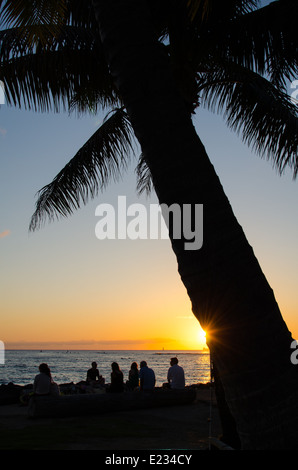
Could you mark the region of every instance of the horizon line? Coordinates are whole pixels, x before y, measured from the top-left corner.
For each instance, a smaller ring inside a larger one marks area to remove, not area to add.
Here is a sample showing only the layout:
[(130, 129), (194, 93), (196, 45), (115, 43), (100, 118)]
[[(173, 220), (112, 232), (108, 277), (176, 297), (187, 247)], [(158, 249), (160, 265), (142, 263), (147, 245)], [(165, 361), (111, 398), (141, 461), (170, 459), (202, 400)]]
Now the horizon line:
[(73, 348), (75, 349), (69, 348), (20, 348), (5, 348), (5, 351), (62, 351), (104, 351), (102, 352), (109, 351), (158, 351), (162, 352), (179, 351), (204, 351), (209, 350), (208, 346), (205, 346), (201, 348), (185, 348), (163, 349), (158, 348), (152, 349), (148, 349), (138, 348), (134, 349), (128, 348), (107, 348), (103, 349), (95, 348)]

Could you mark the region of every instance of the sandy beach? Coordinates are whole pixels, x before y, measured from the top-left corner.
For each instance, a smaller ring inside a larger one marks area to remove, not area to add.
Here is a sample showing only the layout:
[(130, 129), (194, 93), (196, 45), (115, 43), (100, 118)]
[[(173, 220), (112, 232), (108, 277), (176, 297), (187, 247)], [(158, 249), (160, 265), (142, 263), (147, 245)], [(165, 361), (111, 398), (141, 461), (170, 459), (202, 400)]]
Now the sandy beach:
[[(157, 450), (166, 449), (209, 450), (209, 436), (219, 437), (221, 433), (221, 426), (215, 399), (208, 390), (198, 390), (196, 400), (190, 404), (138, 410), (105, 413), (97, 416), (91, 416), (60, 418), (44, 418), (32, 419), (28, 418), (28, 407), (17, 404), (5, 405), (0, 406), (0, 450), (7, 450), (133, 450)], [(212, 407), (210, 407), (210, 398), (212, 398)]]

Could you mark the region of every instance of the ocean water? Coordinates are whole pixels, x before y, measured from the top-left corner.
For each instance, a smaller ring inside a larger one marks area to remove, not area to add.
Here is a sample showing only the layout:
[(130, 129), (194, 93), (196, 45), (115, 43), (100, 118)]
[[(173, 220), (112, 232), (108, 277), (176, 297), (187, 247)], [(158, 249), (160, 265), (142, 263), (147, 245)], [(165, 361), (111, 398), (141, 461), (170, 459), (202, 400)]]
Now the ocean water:
[(139, 365), (142, 360), (147, 361), (148, 366), (154, 370), (156, 377), (156, 386), (160, 386), (167, 381), (167, 372), (170, 365), (170, 358), (176, 356), (185, 372), (186, 385), (201, 383), (206, 383), (210, 381), (210, 362), (209, 351), (159, 351), (121, 350), (109, 351), (63, 350), (59, 351), (55, 350), (46, 350), (42, 351), (32, 350), (6, 350), (4, 364), (0, 364), (0, 384), (7, 384), (11, 382), (20, 385), (25, 385), (33, 383), (34, 378), (38, 371), (39, 364), (44, 362), (47, 363), (51, 370), (53, 380), (60, 384), (73, 382), (76, 383), (86, 379), (86, 372), (91, 366), (91, 361), (96, 361), (101, 375), (105, 377), (106, 383), (110, 383), (111, 365), (114, 361), (118, 363), (124, 375), (124, 380), (127, 380), (131, 363), (136, 361)]

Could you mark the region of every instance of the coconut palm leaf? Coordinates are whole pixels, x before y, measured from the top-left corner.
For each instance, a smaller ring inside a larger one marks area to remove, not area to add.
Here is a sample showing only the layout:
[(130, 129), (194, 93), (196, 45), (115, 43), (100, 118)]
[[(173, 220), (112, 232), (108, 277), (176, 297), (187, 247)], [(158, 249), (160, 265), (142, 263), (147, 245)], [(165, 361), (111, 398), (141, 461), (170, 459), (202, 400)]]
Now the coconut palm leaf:
[(285, 87), (286, 81), (292, 79), (297, 76), (298, 58), (298, 43), (296, 18), (298, 14), (298, 3), (294, 0), (274, 2), (265, 7), (237, 17), (230, 18), (226, 21), (221, 21), (212, 26), (201, 35), (197, 43), (199, 58), (205, 50), (205, 57), (209, 52), (213, 57), (218, 56), (237, 63), (268, 77), (272, 83), (279, 87)]
[(99, 190), (104, 188), (112, 178), (117, 179), (126, 167), (130, 155), (133, 151), (133, 133), (126, 112), (122, 109), (118, 109), (106, 118), (101, 126), (58, 174), (51, 183), (42, 188), (38, 193), (36, 208), (30, 223), (30, 230), (33, 231), (40, 227), (46, 219), (52, 220), (61, 216), (67, 216), (80, 207), (81, 203), (86, 204), (89, 199), (94, 197), (98, 194)]
[(238, 16), (246, 14), (251, 11), (257, 8), (259, 1), (257, 0), (228, 0), (224, 2), (221, 1), (217, 2), (213, 0), (187, 0), (187, 5), (190, 17), (193, 23), (197, 25), (201, 25), (203, 19), (203, 22), (213, 22), (215, 18), (223, 19), (228, 17), (229, 18)]
[[(80, 27), (66, 26), (60, 34), (54, 39), (50, 33), (46, 45), (41, 43), (27, 44), (25, 31), (21, 40), (16, 29), (0, 31), (0, 74), (4, 82), (7, 95), (7, 103), (43, 111), (53, 110), (58, 111), (61, 107), (69, 109), (74, 107), (75, 99), (77, 103), (84, 90), (93, 90), (93, 107), (119, 106), (119, 98), (108, 69), (97, 34)], [(27, 32), (30, 36), (30, 26)], [(84, 105), (81, 101), (81, 110)], [(39, 28), (43, 31), (43, 25)]]
[(243, 140), (261, 155), (266, 155), (273, 160), (274, 165), (281, 172), (288, 166), (292, 168), (294, 177), (297, 177), (298, 167), (297, 151), (298, 147), (298, 118), (297, 107), (293, 105), (288, 95), (278, 89), (270, 82), (258, 74), (241, 66), (229, 63), (223, 64), (221, 68), (218, 61), (216, 66), (212, 67), (210, 71), (202, 74), (198, 82), (201, 93), (201, 103), (209, 109), (222, 113), (229, 127), (241, 134)]
[(150, 170), (144, 157), (142, 153), (141, 155), (136, 168), (137, 182), (137, 191), (139, 195), (143, 193), (144, 192), (148, 195), (150, 195), (153, 189), (153, 185), (152, 176)]
[[(0, 0), (0, 21), (1, 25), (10, 25), (10, 27), (17, 28), (17, 32), (21, 40), (25, 34), (27, 43), (33, 45), (37, 41), (43, 43), (47, 42), (49, 32), (54, 37), (61, 31), (65, 24), (65, 20), (67, 16), (67, 0), (53, 0), (49, 1), (45, 0), (33, 0), (25, 2), (21, 0)], [(41, 30), (38, 28), (41, 24), (45, 27)], [(29, 25), (31, 29), (27, 29)]]
[[(158, 0), (149, 4), (153, 14), (162, 15), (156, 22), (162, 38), (171, 25), (169, 52), (174, 68), (183, 79), (179, 84), (186, 99), (193, 106), (197, 106), (196, 96), (200, 91), (202, 104), (223, 113), (228, 125), (243, 135), (244, 141), (251, 145), (261, 154), (267, 153), (281, 172), (288, 165), (293, 168), (294, 177), (297, 173), (297, 112), (284, 92), (279, 90), (260, 75), (267, 74), (276, 85), (284, 85), (285, 81), (297, 71), (297, 38), (294, 20), (298, 5), (292, 0), (280, 1), (256, 11), (258, 2), (251, 0), (229, 0), (222, 2), (207, 0), (178, 0), (171, 2), (171, 20), (168, 24), (165, 10), (170, 7), (167, 2)], [(53, 19), (54, 26), (62, 21), (64, 27), (54, 33), (49, 27), (53, 10), (43, 13), (43, 0), (33, 0), (39, 8), (33, 21), (30, 16), (30, 9), (20, 1), (1, 2), (9, 7), (2, 10), (2, 18), (18, 27), (0, 32), (0, 73), (5, 84), (8, 104), (31, 107), (43, 111), (65, 109), (96, 112), (104, 107), (121, 106), (121, 100), (115, 87), (104, 57), (91, 1), (71, 0), (67, 1), (67, 11)], [(50, 193), (76, 165), (85, 155), (87, 167), (96, 142), (97, 155), (108, 155), (107, 149), (98, 146), (107, 142), (101, 137), (109, 127), (103, 127), (92, 137), (50, 185), (41, 190), (38, 207), (47, 207), (45, 202)], [(137, 170), (138, 179), (138, 191), (150, 191), (152, 184), (145, 160), (141, 157)], [(184, 10), (188, 2), (193, 22), (179, 21), (176, 32), (174, 18)], [(120, 139), (117, 145), (123, 150), (121, 133), (109, 131), (116, 149), (116, 139)], [(82, 184), (86, 183), (86, 194), (90, 192), (89, 179), (79, 177), (79, 193), (83, 195)], [(69, 194), (71, 208), (78, 206), (73, 187)], [(65, 196), (62, 189), (61, 196), (61, 207), (66, 207)], [(178, 33), (183, 25), (183, 37)], [(58, 206), (58, 191), (54, 202)], [(55, 6), (56, 0), (47, 2)], [(125, 114), (125, 122), (128, 127), (128, 118)], [(290, 10), (291, 20), (286, 14)]]
[(36, 24), (41, 22), (49, 24), (58, 24), (64, 22), (65, 15), (67, 11), (67, 0), (32, 0), (25, 2), (22, 0), (0, 0), (1, 15), (0, 16), (1, 21), (13, 24), (17, 27), (20, 26), (24, 26)]

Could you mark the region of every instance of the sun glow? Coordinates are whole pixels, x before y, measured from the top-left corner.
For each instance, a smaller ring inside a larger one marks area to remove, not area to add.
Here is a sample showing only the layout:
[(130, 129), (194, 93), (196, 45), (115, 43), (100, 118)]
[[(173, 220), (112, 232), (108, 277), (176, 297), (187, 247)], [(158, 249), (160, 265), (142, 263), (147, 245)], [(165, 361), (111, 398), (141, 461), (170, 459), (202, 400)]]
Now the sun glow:
[(200, 329), (198, 333), (198, 339), (199, 343), (201, 343), (205, 344), (206, 342), (206, 332), (202, 329)]

